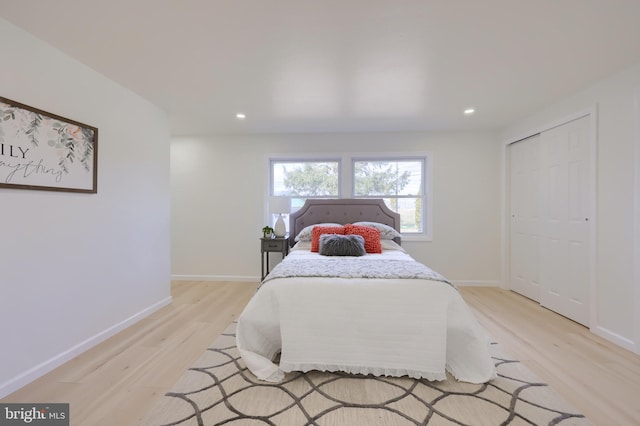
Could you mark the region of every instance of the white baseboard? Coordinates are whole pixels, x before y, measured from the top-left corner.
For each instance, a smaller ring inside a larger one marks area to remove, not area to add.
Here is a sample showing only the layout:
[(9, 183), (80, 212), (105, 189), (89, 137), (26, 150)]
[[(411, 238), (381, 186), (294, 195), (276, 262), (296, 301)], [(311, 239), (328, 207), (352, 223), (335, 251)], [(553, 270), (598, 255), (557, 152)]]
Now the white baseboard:
[(619, 335), (601, 326), (597, 326), (590, 329), (593, 333), (613, 343), (630, 351), (635, 353), (639, 353), (639, 349), (637, 344), (633, 340)]
[(171, 280), (180, 281), (221, 281), (244, 282), (260, 282), (261, 280), (259, 276), (243, 276), (215, 275), (171, 275)]
[(5, 382), (0, 385), (0, 398), (3, 398), (56, 368), (128, 327), (148, 316), (159, 309), (171, 303), (173, 297), (169, 296), (143, 310), (97, 334), (53, 357)]
[(456, 286), (465, 287), (501, 287), (501, 282), (497, 280), (455, 280), (457, 281), (452, 281)]

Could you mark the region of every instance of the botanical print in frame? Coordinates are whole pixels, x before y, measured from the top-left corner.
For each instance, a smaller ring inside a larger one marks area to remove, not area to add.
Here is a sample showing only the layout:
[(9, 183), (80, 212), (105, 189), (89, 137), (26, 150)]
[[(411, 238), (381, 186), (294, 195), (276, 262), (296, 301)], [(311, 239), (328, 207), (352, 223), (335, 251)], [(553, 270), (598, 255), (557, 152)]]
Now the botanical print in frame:
[(0, 188), (8, 188), (97, 193), (97, 155), (98, 129), (93, 127), (31, 107), (0, 96)]

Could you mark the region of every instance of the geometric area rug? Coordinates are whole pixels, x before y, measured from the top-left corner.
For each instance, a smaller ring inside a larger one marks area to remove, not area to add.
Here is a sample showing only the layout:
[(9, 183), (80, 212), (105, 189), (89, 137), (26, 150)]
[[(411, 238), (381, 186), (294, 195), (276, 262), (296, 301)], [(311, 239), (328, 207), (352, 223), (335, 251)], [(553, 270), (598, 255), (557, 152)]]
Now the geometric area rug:
[(430, 381), (405, 377), (379, 377), (328, 372), (288, 373), (283, 381), (275, 384), (259, 381), (246, 369), (235, 345), (235, 322), (214, 342), (163, 398), (153, 406), (140, 425), (173, 425), (190, 426), (235, 425), (316, 426), (431, 425), (591, 425), (592, 423), (579, 413), (546, 384), (542, 383), (522, 364), (503, 353), (498, 344), (492, 344), (491, 349), (499, 376), (487, 384), (471, 384), (457, 381), (450, 376), (444, 381)]

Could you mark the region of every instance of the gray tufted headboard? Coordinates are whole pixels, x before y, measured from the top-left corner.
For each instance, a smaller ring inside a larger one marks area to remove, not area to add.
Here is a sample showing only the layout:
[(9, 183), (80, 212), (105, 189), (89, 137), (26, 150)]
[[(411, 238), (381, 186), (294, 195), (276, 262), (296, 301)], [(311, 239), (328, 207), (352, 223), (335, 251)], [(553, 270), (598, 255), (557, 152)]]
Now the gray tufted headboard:
[(294, 237), (306, 226), (327, 222), (345, 224), (363, 221), (368, 221), (381, 223), (392, 227), (400, 233), (400, 214), (392, 211), (386, 205), (382, 199), (307, 199), (304, 205), (297, 211), (290, 214), (290, 221), (289, 232), (291, 245), (295, 244)]

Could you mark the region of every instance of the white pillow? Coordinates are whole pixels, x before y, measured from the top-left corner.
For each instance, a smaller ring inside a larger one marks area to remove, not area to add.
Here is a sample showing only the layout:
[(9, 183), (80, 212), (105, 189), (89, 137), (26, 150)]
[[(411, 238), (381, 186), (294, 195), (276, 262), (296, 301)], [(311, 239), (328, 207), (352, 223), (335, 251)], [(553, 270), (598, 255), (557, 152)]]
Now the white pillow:
[(294, 251), (301, 250), (304, 251), (311, 251), (311, 241), (299, 241), (289, 250)]
[(381, 240), (382, 249), (383, 251), (388, 250), (395, 250), (403, 252), (407, 253), (406, 252), (406, 250), (392, 240)]
[(380, 231), (380, 238), (383, 240), (388, 239), (386, 240), (391, 240), (395, 238), (401, 238), (401, 234), (396, 231), (393, 227), (383, 224), (375, 222), (361, 221), (363, 222), (358, 222), (354, 223), (354, 225), (374, 227)]
[(295, 238), (294, 241), (312, 241), (312, 235), (313, 227), (318, 226), (328, 226), (332, 227), (339, 226), (344, 226), (343, 224), (333, 223), (321, 223), (317, 224), (310, 225), (301, 230)]

